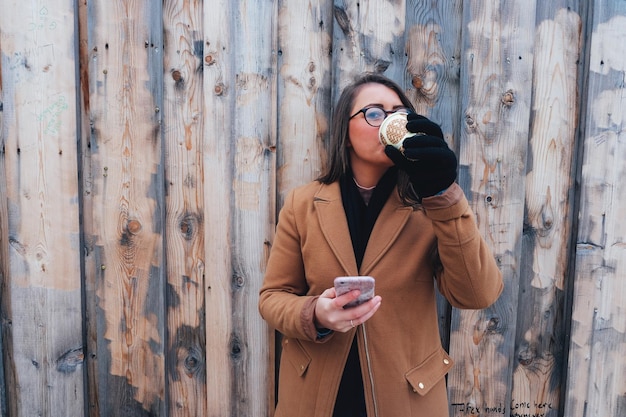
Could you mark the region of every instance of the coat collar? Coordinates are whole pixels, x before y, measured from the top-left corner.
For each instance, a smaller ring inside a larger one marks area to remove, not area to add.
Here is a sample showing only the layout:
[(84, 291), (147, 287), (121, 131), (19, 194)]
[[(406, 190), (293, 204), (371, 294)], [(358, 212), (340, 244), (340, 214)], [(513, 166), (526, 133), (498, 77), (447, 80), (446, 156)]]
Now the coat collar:
[(322, 184), (314, 196), (314, 202), (321, 230), (328, 244), (344, 269), (346, 275), (367, 275), (390, 248), (409, 218), (413, 209), (402, 204), (396, 188), (391, 194), (384, 206), (373, 228), (363, 259), (361, 271), (358, 271), (350, 237), (350, 234), (341, 197), (339, 182), (326, 185)]

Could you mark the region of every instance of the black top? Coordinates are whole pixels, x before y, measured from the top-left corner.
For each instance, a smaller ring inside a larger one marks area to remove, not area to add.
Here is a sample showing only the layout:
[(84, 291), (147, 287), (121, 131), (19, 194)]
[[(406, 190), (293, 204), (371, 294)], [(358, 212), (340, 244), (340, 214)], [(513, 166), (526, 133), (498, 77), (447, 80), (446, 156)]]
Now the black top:
[[(397, 172), (396, 168), (390, 168), (382, 177), (373, 191), (369, 204), (365, 203), (358, 188), (353, 180), (352, 173), (349, 172), (340, 179), (341, 193), (358, 269), (360, 268), (368, 241), (377, 218), (395, 186), (397, 179)], [(333, 413), (333, 417), (366, 417), (366, 410), (364, 389), (357, 344), (357, 338), (354, 338), (341, 380)]]

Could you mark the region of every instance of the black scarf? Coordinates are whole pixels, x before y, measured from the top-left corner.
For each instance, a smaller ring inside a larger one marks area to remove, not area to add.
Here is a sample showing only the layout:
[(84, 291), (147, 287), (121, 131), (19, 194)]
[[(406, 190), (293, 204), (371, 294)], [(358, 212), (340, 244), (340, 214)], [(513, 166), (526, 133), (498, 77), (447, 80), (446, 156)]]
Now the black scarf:
[(343, 175), (340, 180), (340, 185), (343, 204), (348, 224), (353, 247), (358, 268), (360, 269), (367, 244), (376, 220), (388, 198), (396, 185), (397, 177), (397, 169), (393, 166), (382, 176), (373, 192), (369, 204), (366, 205), (354, 181), (351, 170)]
[[(364, 201), (353, 178), (352, 172), (347, 173), (341, 177), (340, 182), (341, 193), (358, 269), (360, 269), (362, 261), (368, 241), (377, 218), (395, 186), (397, 178), (397, 169), (393, 166), (382, 177), (374, 190), (368, 206)], [(332, 417), (366, 417), (366, 409), (364, 391), (356, 338), (354, 338), (342, 376)]]

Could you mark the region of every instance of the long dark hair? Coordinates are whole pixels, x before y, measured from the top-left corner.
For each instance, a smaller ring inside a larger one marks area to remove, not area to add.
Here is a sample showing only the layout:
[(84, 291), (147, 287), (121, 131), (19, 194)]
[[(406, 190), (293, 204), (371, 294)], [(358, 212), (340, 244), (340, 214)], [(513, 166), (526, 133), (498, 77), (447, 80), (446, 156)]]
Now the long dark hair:
[[(380, 84), (387, 87), (396, 93), (404, 106), (414, 111), (414, 106), (399, 85), (392, 80), (380, 74), (374, 73), (366, 73), (358, 78), (351, 84), (344, 88), (334, 110), (330, 134), (330, 141), (328, 145), (325, 171), (317, 180), (327, 185), (336, 181), (343, 175), (351, 170), (350, 165), (349, 149), (346, 145), (349, 139), (349, 122), (355, 98), (364, 85), (372, 83)], [(418, 200), (411, 186), (407, 175), (399, 170), (397, 183), (399, 195), (405, 204), (415, 206)]]

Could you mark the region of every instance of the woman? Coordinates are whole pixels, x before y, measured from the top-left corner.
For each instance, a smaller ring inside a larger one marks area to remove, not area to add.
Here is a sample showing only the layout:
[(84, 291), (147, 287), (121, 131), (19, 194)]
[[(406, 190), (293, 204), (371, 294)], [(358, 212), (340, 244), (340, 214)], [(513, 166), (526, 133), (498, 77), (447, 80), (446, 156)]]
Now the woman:
[[(396, 83), (380, 75), (367, 74), (346, 88), (337, 103), (332, 126), (327, 172), (317, 180), (290, 192), (280, 213), (259, 302), (260, 313), (267, 322), (283, 334), (276, 417), (374, 417), (449, 416), (445, 377), (453, 363), (441, 346), (438, 328), (435, 287), (457, 308), (481, 309), (493, 304), (503, 289), (502, 278), (491, 253), (480, 235), (466, 198), (456, 182), (457, 159), (445, 142), (439, 126), (414, 112), (411, 103)], [(378, 131), (384, 117), (396, 111), (409, 112), (407, 129), (420, 135), (405, 140), (403, 151), (379, 144)], [(334, 277), (366, 274), (375, 278), (377, 295), (363, 304), (350, 308), (342, 307), (359, 296), (358, 290), (337, 297), (333, 285)]]

